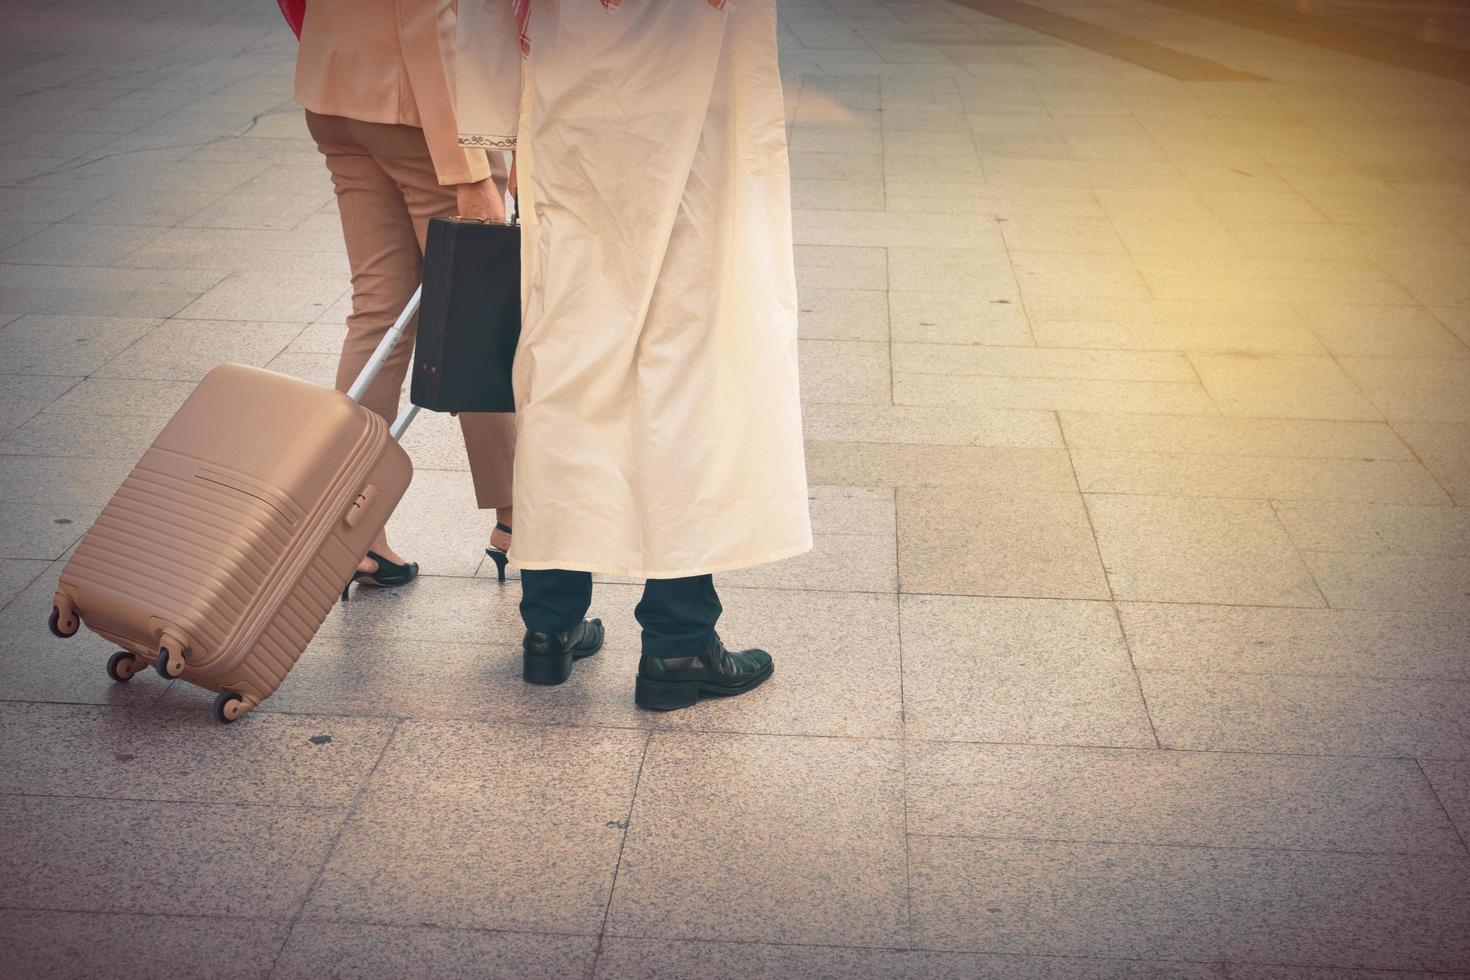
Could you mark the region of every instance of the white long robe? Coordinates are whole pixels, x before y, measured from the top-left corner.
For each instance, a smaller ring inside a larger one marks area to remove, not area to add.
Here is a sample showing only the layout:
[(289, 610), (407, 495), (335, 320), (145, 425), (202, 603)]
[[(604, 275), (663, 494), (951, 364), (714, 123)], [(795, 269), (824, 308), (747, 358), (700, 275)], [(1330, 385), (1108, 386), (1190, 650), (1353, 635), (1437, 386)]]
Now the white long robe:
[[(797, 366), (797, 313), (784, 116), (776, 52), (774, 0), (738, 0), (726, 11), (699, 0), (627, 0), (612, 14), (595, 0), (534, 0), (518, 141), (523, 233), (523, 327), (514, 372), (519, 427), (514, 490), (516, 517), (512, 561), (526, 569), (564, 568), (643, 578), (668, 578), (731, 570), (789, 557), (811, 549)], [(460, 98), (467, 137), (503, 137), (509, 94), (487, 99), (484, 90)], [(464, 24), (471, 31), (506, 23), (501, 7)]]

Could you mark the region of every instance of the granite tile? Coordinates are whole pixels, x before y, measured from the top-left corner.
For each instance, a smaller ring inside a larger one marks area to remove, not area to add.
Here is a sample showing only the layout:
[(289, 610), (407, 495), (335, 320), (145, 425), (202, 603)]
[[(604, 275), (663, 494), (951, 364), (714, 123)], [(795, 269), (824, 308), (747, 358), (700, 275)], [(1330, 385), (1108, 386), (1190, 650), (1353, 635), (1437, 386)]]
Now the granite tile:
[[(526, 931), (554, 920), (559, 934), (595, 936), (603, 919), (646, 736), (634, 731), (538, 728), (471, 722), (407, 721), (401, 724), (362, 798), (346, 823), (305, 909), (304, 918), (390, 924), (431, 922), (442, 927)], [(548, 827), (554, 829), (555, 847), (579, 858), (560, 862), (532, 843), (546, 838)]]
[(1264, 501), (1088, 494), (1084, 497), (1112, 594), (1120, 599), (1257, 605), (1320, 606), (1325, 605), (1309, 573), (1268, 503)]
[(964, 377), (895, 373), (893, 377), (895, 403), (917, 405), (967, 405), (983, 407), (1059, 411), (1108, 411), (1192, 415), (1216, 414), (1215, 407), (1199, 382), (1160, 382), (1012, 377)]
[(307, 324), (173, 319), (158, 327), (96, 370), (97, 376), (118, 378), (198, 381), (214, 366), (228, 361), (262, 368), (282, 351)]
[(1470, 761), (1428, 760), (1419, 760), (1418, 764), (1428, 780), (1437, 799), (1450, 819), (1457, 828), (1462, 840), (1470, 841)]
[(979, 296), (959, 293), (889, 291), (887, 301), (892, 340), (899, 341), (942, 344), (984, 344), (1018, 346), (1032, 345), (1033, 341), (1025, 310), (1008, 289), (999, 289)]
[(0, 559), (0, 607), (2, 607), (23, 590), (38, 576), (46, 570), (50, 563), (46, 560), (28, 559)]
[(1276, 256), (1265, 258), (1242, 255), (1227, 257), (1202, 255), (1192, 251), (1182, 253), (1141, 255), (1136, 258), (1137, 267), (1147, 276), (1154, 275), (1163, 277), (1198, 276), (1252, 280), (1320, 280), (1344, 283), (1387, 282), (1390, 277), (1380, 266), (1372, 262), (1326, 258), (1296, 258)]
[(1456, 424), (1417, 422), (1395, 422), (1393, 428), (1459, 505), (1470, 505), (1470, 424)]
[(1364, 608), (1414, 610), (1453, 610), (1470, 612), (1470, 555), (1375, 553), (1335, 551), (1302, 551), (1302, 557), (1329, 604), (1339, 608)]
[(1016, 299), (1016, 292), (1010, 259), (999, 249), (907, 247), (894, 246), (888, 249), (889, 259), (888, 271), (890, 287), (894, 290), (920, 292), (958, 292), (992, 298)]
[(1140, 679), (1159, 738), (1164, 747), (1192, 750), (1350, 755), (1409, 756), (1470, 759), (1470, 683), (1462, 681), (1308, 676), (1277, 674), (1180, 673), (1140, 670)]
[(1053, 294), (1110, 297), (1147, 297), (1149, 292), (1130, 257), (1119, 254), (1085, 254), (1073, 252), (1018, 252), (1011, 252), (1017, 282), (1025, 296)]
[(800, 290), (799, 334), (803, 338), (887, 342), (889, 335), (888, 299), (882, 289), (855, 289), (802, 286)]
[(16, 976), (45, 980), (130, 980), (143, 976), (165, 980), (185, 980), (198, 976), (202, 963), (209, 963), (209, 975), (224, 980), (254, 980), (267, 975), (290, 930), (290, 921), (249, 918), (195, 917), (187, 915), (158, 915), (115, 911), (93, 912), (8, 909), (0, 919), (0, 953)]
[(1136, 256), (1185, 254), (1216, 256), (1237, 256), (1243, 254), (1242, 246), (1226, 225), (1218, 220), (1203, 219), (1185, 220), (1162, 219), (1136, 215), (1118, 215), (1111, 219), (1112, 226), (1129, 253)]
[(900, 342), (891, 346), (894, 370), (901, 373), (1077, 379), (1132, 380), (1163, 382), (1192, 383), (1197, 379), (1187, 358), (1177, 353), (1041, 348), (1026, 346), (962, 346), (946, 344)]
[[(252, 752), (240, 753), (238, 734), (223, 725), (203, 725), (197, 713), (155, 710), (142, 713), (110, 707), (0, 702), (0, 794), (75, 795), (99, 798), (209, 803), (226, 801), (256, 805), (340, 807), (351, 803), (392, 733), (393, 722), (385, 720), (252, 714), (248, 718)], [(160, 679), (144, 675), (129, 683), (162, 683)]]
[(1116, 618), (1108, 604), (1092, 602), (941, 596), (906, 596), (901, 599), (906, 735), (912, 739), (1106, 745), (1143, 748), (1155, 744)]
[(344, 812), (334, 809), (26, 796), (0, 796), (0, 820), (9, 829), (11, 844), (0, 856), (0, 900), (5, 906), (107, 912), (123, 909), (183, 911), (204, 916), (288, 918), (301, 906), (343, 820)]
[(1054, 416), (1043, 411), (971, 409), (931, 406), (808, 404), (804, 406), (804, 435), (809, 441), (822, 442), (834, 441), (895, 444), (916, 444), (1026, 448), (1061, 448), (1062, 442)]
[[(1149, 303), (1134, 308), (1145, 315), (1132, 317), (1127, 310), (1100, 308), (1092, 318), (1056, 317), (1047, 310), (1047, 298), (1027, 297), (1036, 343), (1041, 346), (1243, 354), (1315, 354), (1324, 351), (1314, 334), (1303, 325), (1265, 320), (1224, 321), (1206, 313), (1189, 316), (1186, 308), (1178, 319), (1152, 320), (1146, 314), (1151, 310), (1174, 305)], [(1184, 302), (1182, 307), (1201, 309), (1205, 304)]]
[(1223, 967), (1204, 964), (952, 953), (836, 947), (787, 946), (746, 943), (709, 943), (609, 937), (603, 941), (595, 975), (598, 980), (778, 980), (798, 976), (818, 980), (846, 980), (857, 976), (871, 980), (1001, 980), (1166, 980), (1225, 980)]
[(233, 273), (178, 312), (179, 318), (202, 320), (266, 321), (304, 323), (312, 320), (350, 287), (346, 279), (338, 276), (288, 276), (251, 273)]
[(64, 266), (108, 266), (146, 244), (163, 232), (158, 228), (122, 225), (98, 226), (58, 223), (32, 234), (22, 242), (0, 252), (0, 263)]
[(808, 179), (865, 180), (883, 172), (883, 154), (878, 152), (844, 153), (791, 150), (789, 156), (792, 179)]
[(839, 180), (818, 180), (798, 178), (792, 180), (791, 197), (793, 206), (806, 209), (823, 210), (883, 210), (885, 206), (883, 183), (881, 179), (859, 181)]
[(0, 433), (8, 433), (54, 402), (80, 381), (80, 377), (45, 376), (0, 374)]
[[(906, 931), (901, 759), (897, 745), (883, 742), (682, 733), (655, 735), (644, 762), (606, 926), (607, 935), (837, 945), (896, 946)], [(730, 848), (731, 840), (763, 840), (759, 848)]]
[(799, 292), (805, 293), (808, 288), (828, 288), (862, 290), (881, 290), (887, 288), (887, 252), (883, 248), (810, 245), (798, 245), (795, 250)]
[(1226, 966), (1228, 980), (1437, 980), (1441, 978), (1460, 980), (1470, 977), (1470, 973), (1459, 973), (1408, 971), (1399, 969), (1375, 970), (1346, 970), (1334, 967), (1278, 966), (1233, 963)]
[(1339, 357), (1442, 358), (1452, 359), (1470, 357), (1470, 347), (1422, 308), (1401, 306), (1301, 305), (1297, 311), (1332, 354)]
[[(101, 506), (107, 502), (131, 469), (126, 461), (111, 459), (0, 455), (0, 499), (12, 504), (43, 504), (64, 512), (69, 508), (82, 509)], [(84, 530), (87, 525), (80, 525), (79, 530)]]
[(1016, 841), (978, 841), (917, 837), (910, 842), (915, 943), (938, 949), (1004, 949), (1008, 952), (1066, 956), (1171, 957), (1190, 960), (1439, 969), (1454, 969), (1470, 957), (1470, 940), (1460, 927), (1470, 910), (1470, 859), (1463, 857), (1353, 854)]
[(135, 462), (150, 445), (167, 420), (162, 416), (111, 416), (99, 422), (84, 415), (42, 412), (21, 425), (0, 441), (0, 454), (113, 459)]
[(1277, 514), (1298, 548), (1304, 551), (1347, 551), (1366, 554), (1403, 553), (1424, 555), (1461, 556), (1470, 555), (1470, 508), (1443, 506), (1396, 506), (1361, 504), (1334, 504), (1281, 502), (1276, 505)]
[(1205, 387), (1222, 414), (1236, 416), (1323, 419), (1376, 420), (1383, 417), (1335, 361), (1328, 358), (1222, 354), (1191, 354)]
[(987, 492), (942, 488), (903, 488), (898, 495), (899, 547), (899, 583), (903, 592), (1053, 598), (1111, 598), (1083, 503), (1076, 494), (1054, 493)]
[(826, 536), (893, 536), (896, 532), (896, 522), (894, 497), (891, 489), (878, 487), (810, 486), (808, 492), (810, 517), (815, 534)]
[(891, 402), (889, 348), (886, 343), (818, 340), (799, 340), (800, 351), (802, 400), (807, 403), (841, 403), (886, 404)]
[(1341, 359), (1342, 368), (1366, 394), (1383, 416), (1391, 420), (1461, 423), (1470, 422), (1470, 360), (1399, 359), (1351, 357)]
[(327, 976), (343, 979), (379, 980), (456, 976), (508, 977), (513, 976), (569, 977), (589, 975), (598, 943), (591, 937), (433, 928), (413, 925), (358, 924), (307, 920), (296, 923), (270, 973), (271, 978), (310, 980)]
[(185, 270), (140, 270), (28, 265), (0, 265), (0, 310), (55, 316), (101, 316), (131, 318), (155, 318), (173, 316), (220, 280), (218, 272)]
[(1203, 275), (1175, 275), (1144, 272), (1143, 277), (1152, 295), (1167, 299), (1206, 300), (1215, 299), (1256, 299), (1309, 304), (1332, 303), (1349, 303), (1367, 305), (1413, 305), (1415, 298), (1395, 283), (1378, 281), (1347, 281), (1324, 279), (1255, 278)]
[(908, 743), (909, 831), (915, 835), (1164, 845), (1463, 855), (1462, 845), (1414, 761), (1328, 758), (1040, 746)]
[(170, 227), (216, 204), (225, 194), (220, 190), (193, 190), (163, 189), (141, 193), (128, 190), (116, 192), (69, 214), (64, 218), (67, 223), (95, 226), (110, 226), (117, 225)]
[(813, 484), (918, 488), (944, 487), (969, 490), (978, 493), (999, 491), (1074, 492), (1075, 482), (1066, 452), (1056, 449), (808, 441), (806, 446), (808, 481)]
[(729, 572), (722, 575), (720, 580), (731, 585), (765, 589), (791, 589), (807, 591), (860, 592), (894, 593), (899, 589), (894, 535), (891, 527), (868, 533), (815, 534), (812, 551), (771, 564)]
[(45, 413), (78, 416), (99, 420), (98, 425), (110, 425), (110, 418), (119, 416), (155, 418), (166, 420), (175, 414), (196, 385), (191, 382), (125, 380), (90, 377), (76, 382), (60, 397), (46, 406)]
[(1293, 419), (1263, 419), (1224, 417), (1193, 417), (1136, 414), (1061, 412), (1058, 418), (1068, 446), (1074, 450), (1094, 450), (1104, 453), (1181, 453), (1247, 456), (1389, 460), (1413, 460), (1415, 456), (1387, 423)]
[(20, 318), (0, 329), (0, 358), (9, 373), (74, 376), (92, 374), (111, 358), (157, 327), (163, 321), (149, 318), (92, 316), (53, 316), (31, 314)]
[(1086, 493), (1112, 493), (1200, 497), (1273, 499), (1312, 502), (1349, 501), (1370, 504), (1415, 504), (1448, 511), (1450, 500), (1427, 470), (1415, 460), (1323, 459), (1181, 453), (1102, 452), (1075, 448), (1071, 453), (1080, 488)]
[(1470, 680), (1470, 649), (1463, 640), (1470, 634), (1470, 617), (1452, 613), (1432, 614), (1386, 610), (1303, 609), (1120, 602), (1117, 608), (1136, 664), (1140, 669), (1217, 672), (1237, 674), (1280, 673), (1389, 678)]
[(1067, 216), (1025, 215), (1005, 218), (1000, 229), (1011, 252), (1035, 252), (1058, 253), (1072, 252), (1121, 254), (1125, 252), (1125, 245), (1114, 230), (1112, 223), (1107, 218), (1083, 218)]

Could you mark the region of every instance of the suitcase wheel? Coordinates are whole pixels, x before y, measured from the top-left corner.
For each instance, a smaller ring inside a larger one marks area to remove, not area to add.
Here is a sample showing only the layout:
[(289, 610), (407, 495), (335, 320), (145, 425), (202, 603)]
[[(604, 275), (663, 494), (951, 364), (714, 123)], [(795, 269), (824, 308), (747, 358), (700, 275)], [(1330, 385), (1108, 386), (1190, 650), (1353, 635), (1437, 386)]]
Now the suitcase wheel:
[(177, 678), (183, 673), (185, 662), (182, 655), (172, 650), (167, 646), (161, 646), (154, 663), (155, 670), (164, 678), (170, 680)]
[(74, 610), (68, 609), (64, 615), (59, 607), (54, 606), (49, 616), (48, 625), (51, 633), (58, 638), (69, 638), (75, 635), (79, 628), (80, 622)]
[(117, 683), (126, 683), (143, 665), (135, 655), (128, 651), (117, 651), (109, 659), (106, 666), (108, 676)]
[(223, 691), (216, 698), (213, 705), (213, 715), (219, 722), (227, 724), (236, 720), (247, 711), (249, 707), (239, 693), (231, 691)]

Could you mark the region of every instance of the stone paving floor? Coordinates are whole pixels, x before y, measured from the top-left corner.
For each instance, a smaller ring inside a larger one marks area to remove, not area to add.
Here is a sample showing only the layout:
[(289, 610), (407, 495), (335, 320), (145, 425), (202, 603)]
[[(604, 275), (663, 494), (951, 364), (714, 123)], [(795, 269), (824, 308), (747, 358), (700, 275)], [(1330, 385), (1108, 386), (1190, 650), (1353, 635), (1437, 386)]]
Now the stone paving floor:
[[(211, 364), (236, 360), (328, 382), (347, 309), (347, 272), (329, 180), (290, 97), (294, 43), (268, 0), (5, 0), (0, 8), (0, 970), (8, 977), (1142, 977), (1241, 980), (1470, 976), (1470, 101), (1463, 83), (1211, 19), (1208, 3), (1043, 0), (1046, 8), (1124, 36), (1107, 53), (983, 13), (989, 2), (784, 0), (781, 33), (791, 135), (815, 553), (721, 579), (730, 640), (770, 645), (780, 669), (758, 694), (663, 717), (633, 709), (634, 588), (604, 584), (593, 609), (611, 624), (610, 647), (555, 690), (518, 680), (517, 586), (488, 577), (463, 452), (450, 419), (424, 418), (407, 440), (419, 474), (391, 527), (397, 547), (425, 566), (419, 583), (340, 606), (278, 695), (233, 728), (211, 723), (204, 692), (146, 674), (121, 687), (103, 676), (106, 644), (85, 635), (63, 645), (43, 626), (59, 564), (166, 418)], [(1258, 78), (1220, 81), (1170, 77), (1129, 60), (1149, 44)]]

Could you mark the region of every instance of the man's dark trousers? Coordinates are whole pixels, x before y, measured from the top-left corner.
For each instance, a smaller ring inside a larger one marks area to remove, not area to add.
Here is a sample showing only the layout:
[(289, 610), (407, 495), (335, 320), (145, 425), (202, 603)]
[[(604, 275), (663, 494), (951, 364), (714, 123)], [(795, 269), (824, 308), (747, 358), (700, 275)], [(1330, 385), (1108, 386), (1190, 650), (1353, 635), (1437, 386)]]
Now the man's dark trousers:
[[(683, 578), (646, 580), (642, 598), (635, 610), (635, 615), (642, 628), (642, 651), (645, 656), (664, 658), (695, 656), (714, 642), (716, 624), (723, 610), (710, 574)], [(586, 616), (592, 598), (592, 578), (591, 573), (561, 570), (521, 570), (522, 594), (520, 610), (527, 629), (535, 632), (555, 633), (571, 629)]]

